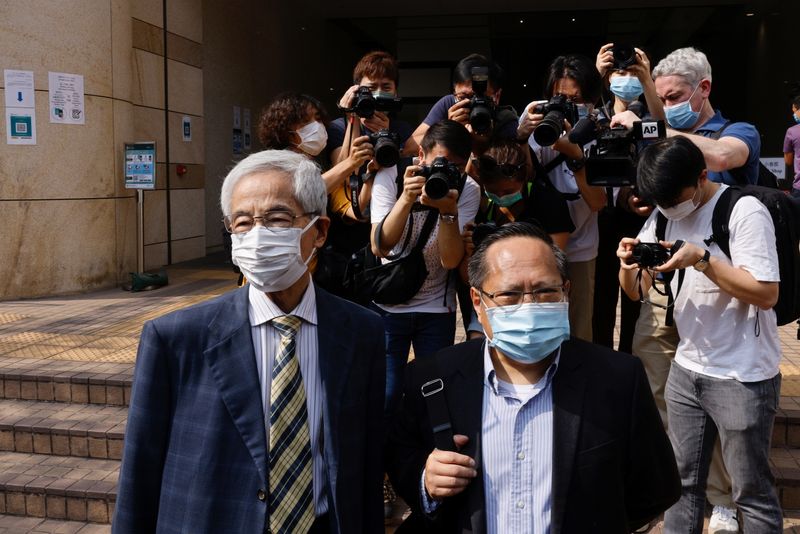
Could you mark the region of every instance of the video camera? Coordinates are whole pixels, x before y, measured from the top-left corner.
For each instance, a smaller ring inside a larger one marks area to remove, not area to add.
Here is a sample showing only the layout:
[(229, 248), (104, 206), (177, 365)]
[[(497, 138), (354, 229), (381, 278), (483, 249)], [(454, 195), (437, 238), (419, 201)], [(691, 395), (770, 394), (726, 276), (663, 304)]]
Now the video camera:
[(541, 146), (551, 146), (560, 138), (564, 131), (564, 120), (566, 119), (570, 124), (575, 125), (579, 119), (579, 115), (578, 106), (570, 101), (563, 95), (555, 95), (549, 101), (536, 103), (532, 106), (531, 111), (534, 113), (546, 115), (533, 131), (534, 140)]
[(473, 96), (470, 101), (469, 107), (471, 110), (469, 117), (469, 122), (474, 132), (480, 134), (487, 134), (491, 131), (495, 115), (495, 108), (493, 98), (485, 96), (488, 87), (489, 73), (489, 67), (472, 67), (471, 72)]
[(369, 134), (369, 142), (374, 146), (375, 161), (382, 167), (392, 167), (397, 164), (400, 158), (400, 142), (398, 134), (385, 129)]
[(354, 102), (350, 108), (343, 108), (347, 112), (353, 112), (361, 118), (372, 118), (377, 110), (386, 113), (399, 112), (402, 107), (402, 98), (382, 93), (375, 96), (370, 88), (365, 86), (360, 86), (354, 96)]
[(666, 138), (666, 126), (663, 120), (653, 121), (637, 121), (633, 123), (633, 128), (629, 130), (623, 127), (610, 128), (608, 120), (596, 122), (596, 135), (597, 143), (589, 147), (589, 151), (585, 166), (587, 183), (590, 185), (612, 187), (631, 186), (636, 184), (637, 165), (639, 153), (648, 145), (660, 139)]
[(439, 156), (434, 159), (433, 163), (429, 166), (423, 165), (417, 175), (425, 177), (426, 181), (424, 188), (425, 192), (429, 198), (436, 200), (446, 197), (450, 189), (458, 189), (462, 179), (462, 173), (456, 165), (448, 161), (445, 157)]

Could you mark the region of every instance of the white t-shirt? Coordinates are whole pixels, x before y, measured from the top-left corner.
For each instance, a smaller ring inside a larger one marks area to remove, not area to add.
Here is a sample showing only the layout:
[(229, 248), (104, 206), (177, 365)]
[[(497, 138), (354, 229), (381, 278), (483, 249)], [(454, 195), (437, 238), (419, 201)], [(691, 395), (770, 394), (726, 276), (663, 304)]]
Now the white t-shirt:
[[(589, 261), (597, 257), (599, 236), (597, 212), (593, 212), (583, 197), (567, 202), (571, 218), (576, 228), (570, 235), (565, 252), (570, 262), (580, 262)], [(578, 193), (579, 189), (572, 171), (567, 168), (565, 161), (547, 174), (555, 189), (563, 193)], [(560, 155), (561, 153), (549, 147), (542, 147), (536, 143), (532, 134), (529, 139), (529, 144), (537, 156), (541, 164), (545, 167), (551, 161)], [(527, 113), (529, 105), (520, 116), (520, 124)]]
[[(406, 303), (398, 305), (376, 304), (386, 311), (393, 313), (417, 312), (438, 313), (447, 313), (455, 310), (455, 283), (453, 279), (448, 280), (448, 271), (442, 267), (437, 238), (440, 223), (437, 216), (437, 221), (423, 250), (428, 277), (416, 295)], [(371, 224), (377, 224), (387, 216), (396, 202), (397, 194), (397, 166), (378, 170), (372, 190), (371, 209)], [(462, 233), (466, 224), (473, 221), (478, 210), (480, 199), (480, 187), (471, 177), (468, 177), (458, 200), (458, 227)], [(408, 254), (416, 243), (429, 211), (412, 211), (413, 222), (413, 233), (404, 254)], [(395, 255), (400, 253), (409, 227), (407, 222), (402, 235), (390, 254)], [(447, 286), (447, 297), (445, 301), (445, 290)], [(389, 261), (383, 258), (384, 264)]]
[[(692, 268), (687, 268), (682, 286), (675, 302), (674, 319), (680, 338), (674, 362), (685, 368), (712, 377), (735, 379), (742, 382), (754, 382), (772, 378), (779, 372), (780, 350), (775, 310), (761, 310), (756, 306), (745, 303), (725, 293), (705, 275)], [(756, 198), (749, 196), (741, 198), (733, 208), (730, 219), (730, 260), (714, 242), (708, 247), (702, 242), (712, 234), (711, 220), (714, 207), (726, 185), (722, 185), (712, 199), (684, 219), (667, 223), (665, 235), (667, 241), (683, 240), (709, 250), (712, 256), (731, 265), (745, 269), (758, 281), (779, 282), (779, 270), (773, 222), (768, 211)], [(638, 236), (642, 242), (655, 242), (656, 214), (655, 210), (645, 223)], [(677, 291), (678, 279), (677, 273), (672, 279), (672, 292)], [(756, 336), (756, 314), (757, 310), (760, 334)]]

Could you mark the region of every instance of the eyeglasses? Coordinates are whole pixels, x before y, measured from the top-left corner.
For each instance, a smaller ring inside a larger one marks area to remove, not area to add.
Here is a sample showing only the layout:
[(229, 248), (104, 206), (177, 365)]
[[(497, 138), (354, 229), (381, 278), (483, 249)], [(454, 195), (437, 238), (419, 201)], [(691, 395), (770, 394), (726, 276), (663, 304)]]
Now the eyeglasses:
[(539, 288), (531, 291), (519, 291), (515, 290), (503, 291), (499, 291), (492, 293), (488, 293), (480, 289), (481, 294), (486, 296), (499, 306), (507, 307), (512, 311), (516, 310), (524, 303), (526, 295), (531, 295), (531, 301), (535, 303), (556, 303), (565, 301), (566, 289), (564, 285), (558, 286)]
[(513, 177), (525, 167), (526, 163), (524, 162), (518, 164), (506, 163), (498, 163), (492, 156), (483, 155), (473, 159), (473, 162), (477, 164), (479, 170), (486, 173), (493, 174), (498, 172), (509, 178)]
[(255, 225), (256, 220), (260, 220), (262, 225), (268, 229), (290, 228), (294, 226), (294, 221), (299, 218), (307, 216), (317, 215), (317, 212), (308, 212), (296, 215), (289, 211), (283, 210), (273, 210), (265, 212), (259, 216), (239, 212), (224, 216), (223, 221), (225, 228), (229, 233), (236, 234), (244, 233), (250, 231)]

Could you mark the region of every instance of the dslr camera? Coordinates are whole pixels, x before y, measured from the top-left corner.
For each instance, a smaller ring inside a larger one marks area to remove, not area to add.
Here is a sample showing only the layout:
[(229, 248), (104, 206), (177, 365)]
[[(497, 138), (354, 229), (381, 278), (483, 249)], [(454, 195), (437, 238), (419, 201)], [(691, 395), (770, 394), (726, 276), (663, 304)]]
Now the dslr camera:
[(369, 142), (373, 145), (374, 149), (375, 161), (382, 167), (391, 167), (397, 164), (400, 158), (400, 142), (398, 134), (385, 129), (369, 134)]
[(361, 118), (372, 118), (377, 110), (386, 113), (399, 112), (402, 107), (402, 98), (390, 95), (382, 94), (375, 96), (369, 87), (364, 86), (360, 86), (355, 94), (352, 106), (343, 110), (347, 112), (353, 112)]
[(564, 120), (566, 119), (570, 124), (575, 125), (579, 119), (578, 106), (570, 101), (563, 95), (556, 95), (546, 102), (535, 103), (531, 110), (534, 113), (545, 115), (539, 125), (534, 129), (533, 134), (534, 140), (541, 146), (551, 146), (560, 138), (564, 131)]
[(666, 138), (666, 127), (664, 121), (635, 121), (631, 130), (621, 127), (610, 128), (608, 120), (597, 124), (597, 143), (589, 147), (588, 156), (586, 160), (586, 178), (589, 185), (612, 187), (631, 186), (636, 184), (637, 165), (639, 153), (648, 145), (658, 140)]
[(433, 163), (429, 166), (423, 165), (417, 175), (426, 177), (426, 182), (424, 188), (425, 192), (429, 198), (436, 200), (443, 198), (447, 195), (450, 189), (459, 189), (462, 178), (461, 172), (456, 165), (448, 161), (445, 157), (439, 156), (434, 159)]
[(472, 67), (471, 72), (473, 95), (469, 105), (470, 109), (469, 122), (474, 132), (480, 134), (485, 135), (491, 132), (494, 119), (495, 119), (495, 108), (493, 99), (485, 95), (488, 87), (489, 71), (489, 67)]
[(631, 258), (626, 262), (629, 264), (638, 264), (642, 268), (652, 268), (666, 263), (671, 257), (675, 253), (682, 247), (683, 241), (678, 240), (674, 244), (671, 250), (664, 247), (659, 243), (643, 242), (634, 245)]
[(636, 52), (633, 46), (628, 44), (623, 43), (617, 44), (615, 43), (611, 50), (613, 57), (613, 70), (624, 70), (636, 64)]

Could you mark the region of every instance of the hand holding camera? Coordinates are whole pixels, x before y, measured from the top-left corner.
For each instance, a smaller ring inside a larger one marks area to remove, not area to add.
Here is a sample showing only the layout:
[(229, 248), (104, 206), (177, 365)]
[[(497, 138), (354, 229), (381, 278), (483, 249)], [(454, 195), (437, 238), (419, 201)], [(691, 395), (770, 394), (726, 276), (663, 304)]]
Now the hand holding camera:
[(464, 98), (459, 100), (452, 106), (448, 110), (448, 119), (455, 121), (466, 126), (469, 124), (470, 107), (470, 99)]
[(673, 242), (640, 242), (638, 238), (623, 238), (620, 242), (617, 254), (621, 261), (621, 267), (626, 270), (641, 269), (651, 269), (657, 271), (670, 271), (681, 267), (671, 261), (684, 246), (684, 242), (680, 240)]
[(356, 171), (365, 163), (373, 158), (374, 153), (372, 144), (370, 142), (370, 136), (361, 136), (355, 139), (354, 138), (348, 157), (351, 169)]

